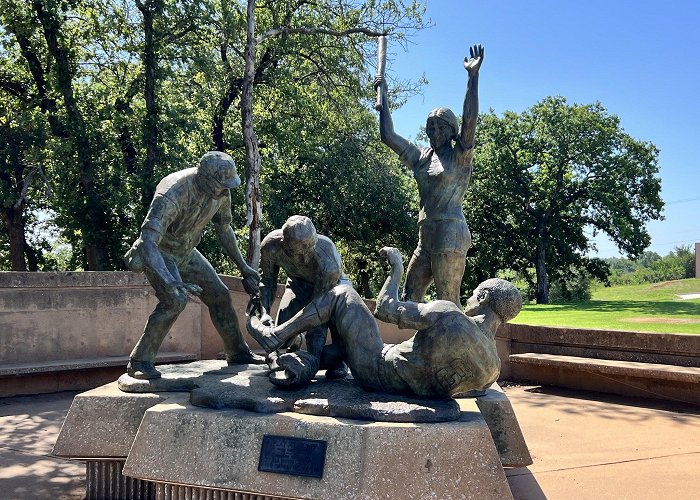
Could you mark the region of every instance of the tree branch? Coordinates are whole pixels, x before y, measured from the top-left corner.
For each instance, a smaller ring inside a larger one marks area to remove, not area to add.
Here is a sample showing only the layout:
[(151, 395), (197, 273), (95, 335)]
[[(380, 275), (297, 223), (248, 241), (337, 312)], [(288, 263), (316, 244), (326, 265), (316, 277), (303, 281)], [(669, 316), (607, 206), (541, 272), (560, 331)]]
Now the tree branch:
[(0, 74), (0, 89), (22, 100), (33, 100), (31, 96), (29, 96), (29, 89), (27, 85), (23, 82), (15, 80), (9, 75), (5, 74)]
[(39, 173), (44, 180), (46, 186), (47, 196), (52, 196), (52, 190), (49, 182), (40, 164), (36, 164), (24, 178), (20, 195), (13, 207), (15, 210), (19, 208), (26, 199), (27, 192), (32, 179), (35, 174)]
[(371, 37), (385, 36), (389, 33), (385, 32), (379, 32), (371, 30), (367, 28), (353, 28), (341, 31), (333, 30), (325, 28), (301, 27), (297, 28), (284, 26), (284, 27), (272, 29), (260, 35), (256, 39), (256, 43), (260, 43), (267, 39), (275, 36), (293, 34), (325, 34), (337, 37), (343, 37), (348, 35), (361, 33)]

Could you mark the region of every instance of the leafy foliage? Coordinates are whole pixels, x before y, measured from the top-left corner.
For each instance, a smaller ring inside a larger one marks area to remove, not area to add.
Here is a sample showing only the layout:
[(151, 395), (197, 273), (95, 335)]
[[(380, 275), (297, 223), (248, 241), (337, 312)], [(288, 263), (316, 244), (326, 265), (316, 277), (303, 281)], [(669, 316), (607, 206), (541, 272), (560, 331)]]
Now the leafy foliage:
[(695, 277), (695, 253), (690, 246), (678, 246), (663, 258), (654, 252), (645, 252), (637, 261), (623, 258), (611, 258), (606, 260), (611, 270), (611, 275), (609, 281), (610, 285), (634, 285), (646, 283), (655, 283)]
[[(3, 247), (10, 243), (10, 233), (27, 237), (1, 254), (7, 268), (19, 269), (33, 263), (33, 269), (121, 269), (123, 255), (138, 231), (157, 180), (174, 171), (194, 164), (202, 153), (211, 149), (225, 150), (244, 166), (239, 105), (245, 40), (245, 1), (211, 0), (151, 0), (60, 2), (54, 0), (0, 1), (0, 191), (3, 207)], [(260, 42), (256, 62), (254, 116), (263, 158), (264, 231), (271, 230), (293, 212), (305, 212), (347, 252), (352, 270), (363, 266), (353, 259), (383, 242), (394, 242), (408, 251), (415, 229), (412, 187), (376, 138), (376, 125), (369, 108), (375, 41), (361, 32), (338, 37), (339, 32), (360, 28), (391, 31), (392, 38), (403, 44), (412, 31), (424, 26), (422, 4), (400, 0), (364, 1), (326, 1), (264, 2), (256, 10)], [(201, 248), (223, 271), (231, 268), (222, 258), (212, 234), (207, 231)], [(233, 193), (235, 225), (239, 237), (245, 237), (244, 199), (240, 190)], [(56, 234), (31, 221), (48, 216)], [(52, 243), (32, 232), (40, 226)], [(10, 212), (21, 197), (20, 211)], [(52, 196), (46, 196), (46, 186), (52, 186)], [(321, 204), (310, 208), (309, 198)], [(349, 201), (358, 203), (348, 212)]]
[[(137, 233), (157, 180), (169, 173), (191, 165), (208, 149), (224, 150), (245, 166), (240, 106), (244, 67), (246, 19), (244, 0), (92, 0), (77, 2), (0, 0), (0, 191), (3, 250), (0, 261), (12, 269), (121, 269), (123, 254)], [(377, 137), (376, 120), (370, 109), (375, 44), (370, 31), (388, 31), (393, 42), (403, 43), (425, 25), (423, 4), (410, 0), (305, 0), (260, 3), (255, 11), (257, 54), (255, 62), (253, 114), (261, 158), (262, 231), (279, 227), (293, 212), (311, 216), (320, 231), (336, 241), (359, 291), (370, 296), (380, 285), (376, 251), (385, 244), (396, 245), (408, 256), (417, 240), (415, 184)], [(564, 294), (573, 293), (582, 276), (606, 277), (607, 264), (584, 257), (589, 244), (582, 228), (607, 232), (630, 258), (639, 255), (650, 241), (643, 224), (661, 215), (655, 146), (630, 138), (601, 105), (571, 106), (562, 98), (548, 98), (522, 114), (484, 115), (479, 126), (473, 184), (464, 203), (474, 241), (463, 288), (500, 273), (513, 272), (546, 300), (549, 280)], [(221, 271), (231, 271), (210, 231), (206, 231), (201, 249)], [(240, 239), (247, 237), (243, 192), (234, 191), (234, 226)], [(393, 82), (392, 102), (399, 103), (417, 89), (413, 82)]]
[(500, 270), (511, 269), (523, 276), (535, 291), (538, 303), (548, 302), (549, 280), (564, 282), (583, 270), (602, 281), (606, 278), (608, 270), (604, 262), (586, 257), (589, 244), (585, 228), (604, 232), (630, 257), (638, 256), (649, 245), (650, 237), (644, 226), (648, 220), (661, 218), (662, 206), (657, 161), (658, 152), (653, 144), (635, 140), (623, 131), (616, 116), (609, 115), (601, 105), (568, 105), (563, 97), (549, 97), (521, 114), (506, 112), (502, 118), (492, 113), (483, 116), (478, 127), (473, 184), (467, 194), (465, 208), (474, 237), (473, 257), (467, 261), (471, 271), (466, 274), (473, 283)]

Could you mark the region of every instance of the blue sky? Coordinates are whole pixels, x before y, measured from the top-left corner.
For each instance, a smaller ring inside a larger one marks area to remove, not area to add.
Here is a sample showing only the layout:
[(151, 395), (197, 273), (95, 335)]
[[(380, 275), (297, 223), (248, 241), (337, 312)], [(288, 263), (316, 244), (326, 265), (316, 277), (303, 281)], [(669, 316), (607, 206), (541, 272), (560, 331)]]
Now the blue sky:
[[(448, 106), (459, 114), (464, 96), (466, 76), (462, 63), (470, 45), (481, 42), (486, 50), (480, 78), (480, 105), (482, 112), (492, 108), (498, 115), (507, 110), (521, 112), (546, 96), (563, 95), (571, 103), (585, 104), (600, 101), (609, 112), (620, 117), (622, 128), (635, 138), (653, 142), (660, 150), (660, 172), (665, 220), (649, 222), (648, 227), (653, 240), (650, 249), (664, 255), (679, 245), (700, 242), (700, 164), (697, 160), (700, 133), (700, 1), (660, 2), (620, 0), (578, 2), (545, 0), (518, 1), (493, 0), (489, 1), (427, 0), (427, 15), (434, 25), (413, 37), (406, 50), (390, 40), (387, 74), (403, 79), (419, 79), (423, 73), (429, 82), (422, 94), (411, 98), (407, 104), (393, 114), (396, 130), (407, 138), (414, 138), (430, 110), (438, 106)], [(599, 257), (619, 256), (615, 245), (606, 238), (596, 238)]]

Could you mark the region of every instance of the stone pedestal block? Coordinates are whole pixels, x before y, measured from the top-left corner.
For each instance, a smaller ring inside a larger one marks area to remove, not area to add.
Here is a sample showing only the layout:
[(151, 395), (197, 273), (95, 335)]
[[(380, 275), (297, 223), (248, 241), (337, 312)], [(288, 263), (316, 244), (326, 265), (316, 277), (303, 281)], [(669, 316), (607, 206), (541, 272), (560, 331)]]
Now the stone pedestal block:
[(457, 399), (463, 411), (475, 404), (488, 424), (494, 443), (497, 448), (503, 467), (524, 467), (532, 464), (533, 462), (511, 404), (507, 397), (499, 385), (494, 383), (483, 396), (472, 399)]
[[(177, 375), (190, 380), (191, 392), (122, 392), (115, 382), (76, 396), (54, 447), (54, 455), (87, 461), (87, 490), (91, 499), (191, 499), (380, 498), (511, 498), (502, 467), (528, 465), (532, 462), (508, 398), (496, 383), (481, 397), (456, 399), (457, 416), (451, 421), (406, 422), (401, 407), (415, 405), (416, 401), (396, 396), (398, 421), (371, 421), (343, 418), (347, 415), (369, 415), (373, 412), (329, 412), (345, 400), (330, 389), (335, 386), (352, 395), (352, 383), (320, 380), (310, 386), (304, 400), (314, 401), (320, 415), (298, 413), (299, 394), (288, 393), (292, 410), (273, 410), (285, 400), (268, 386), (267, 377), (257, 368), (227, 367), (220, 360), (165, 367), (164, 378)], [(262, 440), (265, 435), (321, 440), (326, 443), (325, 465), (321, 479), (258, 471)], [(385, 408), (387, 396), (360, 392), (361, 407)], [(218, 393), (215, 407), (202, 407), (202, 401), (208, 402)], [(439, 409), (438, 401), (424, 400), (427, 408)], [(249, 388), (252, 406), (245, 402), (245, 386)], [(377, 419), (389, 418), (381, 410)]]
[(104, 386), (76, 395), (70, 408), (53, 449), (53, 454), (62, 457), (78, 459), (103, 458), (125, 458), (129, 452), (146, 409), (173, 398), (184, 402), (188, 401), (189, 393), (127, 394), (118, 389), (116, 381)]
[[(239, 410), (217, 411), (184, 404), (165, 402), (146, 411), (123, 471), (125, 475), (148, 481), (194, 486), (223, 491), (234, 490), (278, 497), (321, 499), (428, 499), (470, 498), (489, 499), (511, 498), (510, 491), (487, 425), (478, 411), (464, 411), (460, 420), (452, 422), (411, 424), (383, 422), (371, 422), (289, 413), (262, 415)], [(319, 479), (258, 471), (263, 435), (285, 436), (321, 440), (327, 444), (323, 477)]]

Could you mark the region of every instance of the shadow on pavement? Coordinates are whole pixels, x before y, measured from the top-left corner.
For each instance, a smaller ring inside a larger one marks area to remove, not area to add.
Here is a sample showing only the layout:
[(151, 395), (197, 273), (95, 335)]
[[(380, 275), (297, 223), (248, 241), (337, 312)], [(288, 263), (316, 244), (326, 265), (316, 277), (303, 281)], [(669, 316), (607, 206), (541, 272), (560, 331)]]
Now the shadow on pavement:
[(506, 469), (506, 475), (511, 491), (515, 500), (546, 500), (546, 497), (535, 477), (527, 467), (514, 469)]
[[(525, 392), (541, 394), (566, 398), (572, 398), (587, 401), (593, 401), (615, 405), (615, 413), (618, 417), (635, 414), (637, 408), (661, 410), (679, 414), (700, 415), (700, 407), (693, 404), (671, 399), (664, 400), (647, 398), (639, 398), (579, 390), (568, 389), (551, 386), (538, 386), (525, 389)], [(677, 423), (683, 420), (682, 415), (668, 415)], [(510, 387), (517, 386), (517, 384), (509, 383), (501, 386)], [(576, 408), (569, 408), (567, 412), (577, 412)]]
[(84, 464), (51, 456), (53, 445), (61, 425), (76, 392), (63, 392), (63, 393), (5, 398), (0, 399), (0, 498), (9, 500), (34, 498), (39, 499), (82, 499), (85, 495), (85, 468)]

